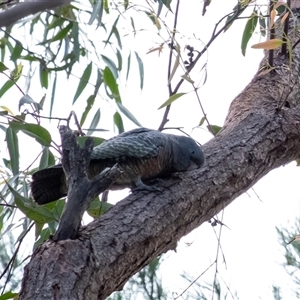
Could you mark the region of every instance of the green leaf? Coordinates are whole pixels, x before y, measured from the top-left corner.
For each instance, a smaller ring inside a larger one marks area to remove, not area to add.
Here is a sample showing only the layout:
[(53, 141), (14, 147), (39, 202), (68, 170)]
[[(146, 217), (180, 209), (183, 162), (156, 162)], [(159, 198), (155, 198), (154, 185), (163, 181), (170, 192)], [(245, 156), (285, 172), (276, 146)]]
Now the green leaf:
[(130, 120), (137, 125), (137, 126), (142, 127), (142, 126), (139, 122), (128, 109), (124, 106), (123, 106), (121, 102), (116, 102), (118, 107), (123, 114)]
[(208, 131), (214, 135), (215, 135), (223, 128), (217, 125), (207, 125), (207, 129), (210, 130)]
[(83, 73), (81, 77), (80, 76), (80, 81), (75, 94), (73, 100), (72, 104), (74, 104), (79, 96), (80, 96), (82, 92), (86, 86), (89, 81), (91, 75), (92, 69), (92, 63), (90, 63), (86, 68)]
[(137, 60), (139, 69), (140, 77), (140, 88), (143, 89), (144, 79), (144, 68), (143, 63), (137, 52), (134, 52)]
[(130, 68), (131, 60), (131, 51), (128, 56), (127, 63), (127, 67), (126, 78), (126, 82), (128, 80)]
[(60, 41), (64, 39), (68, 33), (72, 28), (73, 26), (73, 21), (72, 23), (70, 22), (66, 27), (58, 31), (58, 32), (54, 37), (49, 40), (43, 42), (42, 44), (44, 44), (56, 41)]
[(202, 117), (200, 121), (198, 126), (202, 126), (206, 119), (205, 117)]
[(106, 202), (103, 202), (99, 200), (99, 197), (96, 197), (91, 203), (88, 209), (87, 208), (87, 212), (91, 217), (96, 218), (97, 218), (102, 215), (106, 212), (112, 207), (115, 206)]
[(35, 223), (36, 225), (36, 233), (39, 233), (35, 235), (37, 236), (35, 237), (39, 236), (39, 237), (34, 244), (33, 248), (34, 250), (45, 241), (50, 238), (51, 233), (50, 229), (48, 227), (43, 229), (44, 230), (38, 230), (42, 228), (44, 224)]
[(122, 119), (121, 115), (117, 112), (116, 112), (113, 117), (114, 121), (114, 123), (117, 127), (119, 132), (119, 134), (123, 132), (124, 132), (124, 128)]
[(103, 0), (98, 0), (97, 2), (96, 0), (96, 5), (93, 5), (93, 10), (90, 18), (88, 22), (88, 25), (91, 25), (96, 18), (97, 16), (98, 18), (98, 24), (102, 25), (101, 24), (103, 12)]
[(0, 92), (0, 98), (14, 85), (14, 81), (13, 80), (9, 80), (1, 87)]
[(23, 95), (19, 101), (19, 111), (21, 107), (25, 104), (33, 104), (36, 110), (36, 111), (40, 112), (38, 111), (42, 110), (42, 106), (31, 98), (28, 94)]
[(117, 53), (118, 67), (118, 71), (121, 71), (122, 69), (122, 57), (121, 53), (117, 48)]
[(0, 300), (15, 299), (19, 298), (18, 297), (18, 293), (14, 293), (10, 291), (9, 292), (5, 292), (7, 293), (1, 295), (0, 298)]
[(97, 72), (97, 76), (94, 92), (94, 93), (95, 98), (97, 94), (100, 87), (103, 82), (102, 72), (98, 69)]
[(228, 30), (236, 19), (240, 16), (247, 7), (250, 1), (248, 3), (244, 2), (242, 5), (240, 2), (233, 8), (233, 11), (231, 15), (229, 16), (228, 17), (226, 21), (227, 26), (225, 27), (224, 32)]
[(171, 103), (172, 103), (176, 100), (182, 96), (186, 94), (187, 93), (176, 93), (178, 94), (174, 94), (161, 105), (158, 109), (160, 109), (167, 106), (171, 105)]
[(15, 132), (12, 128), (13, 127), (9, 126), (6, 131), (6, 137), (7, 145), (9, 153), (10, 159), (11, 168), (13, 173), (13, 175), (17, 175), (19, 172), (19, 153), (18, 138)]
[(78, 22), (73, 22), (72, 30), (71, 34), (73, 39), (73, 52), (75, 56), (76, 61), (79, 61), (80, 51), (79, 34), (79, 27)]
[(110, 67), (109, 68), (113, 74), (114, 78), (118, 78), (118, 69), (114, 62), (111, 59), (104, 55), (101, 55), (101, 57), (106, 65), (106, 66)]
[(77, 138), (77, 141), (80, 146), (83, 147), (85, 142), (88, 138), (92, 138), (94, 142), (93, 148), (94, 147), (100, 145), (104, 140), (105, 142), (105, 139), (97, 137), (89, 136), (90, 137), (86, 136), (81, 136)]
[(256, 9), (251, 15), (247, 22), (243, 33), (241, 45), (241, 48), (243, 56), (245, 56), (246, 52), (247, 45), (249, 41), (252, 36), (257, 24), (258, 20), (258, 17)]
[(87, 100), (87, 105), (84, 112), (83, 113), (80, 120), (80, 126), (83, 126), (84, 123), (88, 114), (93, 106), (95, 99), (95, 95), (91, 95)]
[(108, 0), (103, 0), (104, 2), (104, 9), (107, 14), (109, 14), (109, 7)]
[(24, 133), (31, 137), (35, 138), (36, 141), (42, 145), (45, 146), (49, 147), (51, 142), (51, 136), (47, 129), (39, 125), (35, 124), (16, 122), (14, 121), (10, 123), (11, 128), (15, 131), (21, 130)]
[(50, 117), (52, 116), (52, 112), (54, 103), (56, 88), (57, 80), (57, 72), (55, 72), (53, 84), (52, 89), (50, 104)]
[(127, 9), (129, 4), (129, 0), (124, 0), (124, 7), (126, 11)]
[(175, 47), (178, 48), (174, 65), (170, 74), (170, 76), (168, 80), (169, 82), (167, 83), (171, 83), (171, 82), (180, 64), (180, 54), (179, 50), (180, 52), (179, 46)]
[(100, 109), (98, 109), (95, 114), (88, 130), (87, 133), (88, 136), (92, 135), (92, 134), (95, 130), (97, 127), (100, 120)]
[(113, 27), (113, 32), (117, 40), (119, 48), (122, 49), (122, 44), (119, 32), (116, 26)]
[(41, 86), (47, 89), (48, 87), (48, 80), (49, 72), (44, 63), (42, 61), (40, 64), (40, 80)]
[(55, 164), (55, 160), (54, 156), (50, 150), (49, 151), (49, 147), (44, 147), (40, 161), (39, 167), (40, 171), (41, 169), (45, 169), (47, 167)]
[(20, 42), (16, 42), (16, 44), (14, 48), (11, 56), (11, 60), (14, 61), (18, 60), (20, 57), (22, 50), (23, 52), (23, 48), (20, 44)]
[(1, 61), (0, 64), (0, 72), (2, 72), (8, 69), (8, 67), (6, 67)]
[(105, 45), (107, 45), (110, 41), (110, 39), (114, 33), (114, 28), (116, 28), (120, 15), (116, 18), (116, 19), (113, 25), (112, 24), (112, 28), (106, 41), (104, 41)]
[(29, 218), (34, 221), (38, 223), (43, 224), (56, 220), (52, 212), (45, 206), (37, 206), (33, 201), (29, 199), (24, 197), (20, 194), (7, 183), (8, 187), (12, 194), (13, 194), (15, 203), (20, 210)]
[(170, 5), (172, 1), (173, 0), (159, 0), (159, 2), (160, 2), (164, 5), (171, 11), (171, 9)]
[(105, 69), (103, 71), (103, 78), (104, 82), (109, 88), (111, 92), (111, 96), (118, 102), (121, 102), (121, 99), (118, 87), (118, 85), (114, 76), (113, 75), (112, 71), (107, 67), (105, 67)]

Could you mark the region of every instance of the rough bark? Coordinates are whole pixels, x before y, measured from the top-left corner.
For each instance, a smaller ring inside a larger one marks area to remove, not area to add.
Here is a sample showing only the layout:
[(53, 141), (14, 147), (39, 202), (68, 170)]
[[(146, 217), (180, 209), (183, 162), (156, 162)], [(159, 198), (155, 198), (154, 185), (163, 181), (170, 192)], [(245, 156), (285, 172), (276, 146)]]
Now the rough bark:
[[(157, 256), (175, 247), (180, 238), (210, 219), (228, 205), (238, 196), (246, 191), (261, 178), (274, 168), (286, 164), (300, 156), (300, 88), (299, 81), (300, 59), (300, 47), (298, 44), (293, 51), (292, 57), (293, 63), (289, 71), (289, 59), (276, 52), (274, 58), (276, 70), (263, 74), (258, 72), (242, 93), (233, 101), (223, 130), (213, 139), (203, 146), (206, 162), (203, 168), (192, 172), (175, 174), (161, 183), (163, 190), (160, 194), (149, 192), (140, 192), (134, 193), (121, 201), (100, 218), (80, 230), (80, 239), (57, 242), (47, 241), (34, 253), (30, 262), (25, 269), (20, 299), (104, 299), (114, 291), (122, 289), (127, 280)], [(299, 10), (294, 10), (295, 16), (299, 16)]]

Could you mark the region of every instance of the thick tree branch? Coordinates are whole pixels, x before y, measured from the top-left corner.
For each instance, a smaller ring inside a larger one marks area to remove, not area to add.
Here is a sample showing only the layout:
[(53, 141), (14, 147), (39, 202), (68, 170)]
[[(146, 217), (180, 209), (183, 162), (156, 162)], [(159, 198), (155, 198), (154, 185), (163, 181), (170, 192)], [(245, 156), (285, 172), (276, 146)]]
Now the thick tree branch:
[(33, 0), (29, 2), (27, 2), (17, 3), (16, 5), (0, 13), (0, 27), (6, 27), (11, 25), (15, 23), (21, 19), (30, 15), (40, 12), (42, 12), (48, 9), (52, 9), (66, 4), (68, 4), (73, 0), (51, 0), (53, 1), (45, 0)]
[(180, 238), (210, 219), (271, 170), (295, 159), (300, 156), (300, 106), (294, 109), (266, 114), (264, 108), (259, 112), (251, 113), (232, 129), (228, 127), (215, 138), (206, 144), (203, 149), (206, 154), (206, 164), (204, 168), (196, 171), (179, 174), (164, 180), (162, 186), (165, 190), (160, 195), (146, 192), (135, 193), (120, 202), (104, 215), (81, 230), (79, 240), (69, 240), (56, 243), (50, 241), (41, 246), (33, 256), (25, 271), (20, 299), (40, 299), (41, 295), (46, 299), (55, 299), (54, 294), (60, 299), (104, 299), (113, 291), (121, 289), (128, 279), (158, 255), (176, 247), (176, 243)]

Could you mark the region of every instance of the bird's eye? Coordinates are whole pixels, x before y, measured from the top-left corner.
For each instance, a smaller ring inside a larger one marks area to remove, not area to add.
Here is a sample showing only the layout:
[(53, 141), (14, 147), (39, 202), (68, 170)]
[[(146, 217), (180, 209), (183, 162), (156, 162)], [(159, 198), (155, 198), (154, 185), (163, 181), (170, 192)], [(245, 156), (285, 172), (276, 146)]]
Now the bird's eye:
[(195, 153), (194, 149), (191, 153), (193, 156)]

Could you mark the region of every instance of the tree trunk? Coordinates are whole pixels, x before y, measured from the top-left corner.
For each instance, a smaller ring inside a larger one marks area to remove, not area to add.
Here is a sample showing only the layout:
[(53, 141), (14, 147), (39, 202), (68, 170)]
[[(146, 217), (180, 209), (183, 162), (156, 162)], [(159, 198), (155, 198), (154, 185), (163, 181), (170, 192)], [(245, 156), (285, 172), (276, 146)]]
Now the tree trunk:
[[(171, 249), (175, 249), (179, 239), (213, 217), (240, 195), (249, 189), (261, 178), (275, 168), (291, 162), (300, 156), (300, 87), (299, 80), (300, 58), (300, 44), (293, 49), (291, 69), (289, 65), (289, 58), (277, 51), (274, 54), (274, 70), (269, 72), (258, 72), (242, 93), (233, 101), (223, 129), (218, 135), (203, 146), (206, 162), (203, 168), (190, 172), (174, 174), (161, 183), (163, 193), (145, 192), (135, 192), (117, 204), (105, 214), (80, 230), (80, 238), (76, 240), (69, 240), (58, 242), (48, 241), (36, 250), (25, 270), (19, 299), (106, 299), (113, 291), (120, 290), (128, 279), (159, 255)], [(299, 10), (294, 8), (293, 22), (300, 15)], [(265, 58), (261, 65), (267, 64)], [(290, 27), (291, 36), (295, 35)]]

